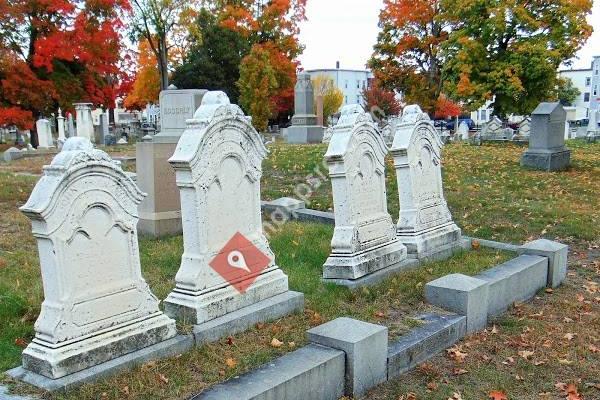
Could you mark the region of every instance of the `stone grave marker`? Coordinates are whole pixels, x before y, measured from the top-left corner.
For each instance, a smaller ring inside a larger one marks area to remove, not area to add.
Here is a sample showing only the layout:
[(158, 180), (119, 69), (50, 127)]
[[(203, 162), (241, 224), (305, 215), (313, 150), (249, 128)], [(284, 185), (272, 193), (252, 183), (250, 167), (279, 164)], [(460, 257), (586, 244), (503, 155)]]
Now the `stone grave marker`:
[(193, 118), (195, 112), (200, 105), (206, 90), (194, 89), (182, 90), (175, 88), (160, 91), (160, 102), (161, 131), (147, 140), (136, 142), (136, 159), (137, 181), (141, 189), (149, 195), (139, 206), (140, 220), (138, 228), (141, 234), (156, 237), (181, 233), (182, 229), (180, 197), (176, 183), (175, 172), (168, 161), (175, 150), (178, 141), (186, 126), (186, 120)]
[(202, 103), (179, 140), (175, 153), (169, 160), (175, 170), (181, 197), (184, 247), (180, 268), (176, 276), (176, 286), (164, 302), (167, 314), (196, 324), (195, 332), (213, 338), (232, 333), (231, 329), (243, 330), (252, 325), (242, 326), (245, 321), (255, 323), (262, 318), (276, 318), (299, 309), (303, 304), (303, 294), (288, 291), (288, 278), (276, 264), (274, 255), (264, 234), (261, 219), (260, 181), (262, 173), (262, 163), (267, 151), (258, 133), (238, 106), (230, 104), (227, 96), (222, 92), (209, 92), (204, 95)]
[(93, 142), (94, 140), (94, 129), (92, 116), (91, 111), (92, 103), (75, 103), (76, 117), (76, 136), (86, 138)]
[(62, 111), (59, 107), (58, 112), (57, 121), (58, 129), (57, 148), (58, 146), (60, 150), (64, 144), (66, 140), (65, 131), (65, 119), (62, 114)]
[(531, 129), (531, 120), (529, 116), (522, 121), (520, 122), (519, 126), (518, 131), (513, 140), (528, 141), (530, 137)]
[(397, 234), (400, 240), (407, 246), (409, 257), (420, 259), (445, 255), (462, 246), (461, 231), (453, 221), (443, 193), (441, 169), (441, 154), (442, 144), (433, 124), (426, 114), (410, 118), (410, 122), (401, 125), (397, 131), (391, 149), (397, 176), (400, 205), (399, 219), (397, 225)]
[(468, 140), (469, 138), (469, 129), (468, 125), (465, 121), (461, 121), (458, 127), (457, 136), (462, 140)]
[(44, 118), (40, 118), (36, 123), (36, 128), (38, 139), (38, 148), (49, 148), (54, 147), (53, 139), (50, 126), (50, 121)]
[[(32, 220), (32, 231), (37, 240), (45, 298), (35, 325), (35, 337), (23, 352), (22, 367), (28, 373), (55, 380), (173, 338), (176, 334), (175, 321), (165, 316), (159, 309), (159, 301), (152, 293), (141, 274), (136, 226), (137, 222), (137, 205), (144, 195), (124, 173), (119, 164), (103, 151), (95, 150), (87, 138), (77, 137), (66, 140), (62, 150), (44, 170), (44, 174), (21, 211)], [(35, 378), (33, 382), (50, 386), (43, 378)]]
[(295, 86), (295, 112), (292, 118), (292, 125), (284, 131), (284, 136), (288, 143), (322, 143), (324, 132), (323, 126), (318, 125), (317, 116), (314, 112), (314, 92), (310, 74), (306, 73), (299, 73), (297, 76), (297, 82)]
[(531, 116), (531, 132), (528, 149), (522, 156), (520, 165), (548, 171), (553, 171), (566, 169), (570, 164), (570, 151), (565, 146), (564, 133), (566, 117), (566, 113), (560, 103), (540, 103)]
[(67, 137), (72, 137), (76, 136), (76, 131), (73, 116), (73, 114), (69, 112), (67, 116), (67, 118), (66, 133)]
[(496, 116), (494, 116), (491, 121), (490, 121), (484, 125), (481, 131), (481, 140), (485, 141), (487, 140), (491, 141), (502, 140), (507, 140), (506, 134), (508, 133), (503, 128), (502, 121)]
[(328, 165), (332, 186), (335, 215), (335, 227), (331, 245), (331, 253), (323, 267), (323, 280), (344, 284), (338, 281), (354, 281), (380, 270), (397, 268), (406, 258), (406, 247), (396, 238), (394, 225), (387, 209), (387, 202), (385, 180), (385, 158), (388, 148), (370, 115), (357, 107), (347, 106), (342, 109), (341, 117), (334, 129), (325, 158)]

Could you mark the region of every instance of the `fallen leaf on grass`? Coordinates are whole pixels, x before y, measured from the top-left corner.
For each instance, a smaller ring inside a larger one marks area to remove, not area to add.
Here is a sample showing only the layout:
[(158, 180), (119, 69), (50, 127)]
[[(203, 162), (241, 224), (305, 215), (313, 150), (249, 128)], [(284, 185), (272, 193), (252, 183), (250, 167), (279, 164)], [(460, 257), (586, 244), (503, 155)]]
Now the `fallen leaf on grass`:
[(508, 400), (508, 398), (504, 392), (500, 391), (493, 391), (489, 393), (489, 398), (493, 400)]
[(530, 358), (534, 353), (533, 351), (525, 350), (518, 352), (519, 356), (520, 356), (526, 360), (529, 360), (529, 356)]
[(476, 250), (479, 249), (481, 245), (479, 241), (477, 240), (472, 240), (471, 245), (473, 250), (474, 249)]
[(291, 341), (292, 342), (288, 342), (288, 347), (291, 348), (295, 348), (296, 345), (295, 342)]
[(468, 373), (468, 370), (464, 369), (456, 368), (453, 369), (453, 374), (459, 376), (459, 375), (463, 375)]
[(283, 344), (284, 343), (280, 341), (276, 338), (273, 338), (270, 344), (271, 344), (272, 347), (277, 348), (281, 347)]
[(16, 346), (24, 348), (27, 347), (28, 344), (26, 340), (22, 338), (16, 338), (14, 343), (15, 343)]
[(237, 361), (235, 359), (231, 358), (227, 358), (225, 361), (226, 365), (231, 369), (235, 368), (236, 364), (237, 366)]
[(449, 357), (454, 360), (458, 362), (463, 362), (468, 354), (468, 353), (463, 352), (456, 346), (446, 350)]
[(568, 333), (564, 335), (563, 338), (568, 340), (569, 341), (570, 341), (577, 335), (570, 333)]
[(157, 376), (156, 377), (159, 382), (163, 384), (167, 384), (169, 383), (169, 379), (163, 374), (159, 373), (155, 375)]

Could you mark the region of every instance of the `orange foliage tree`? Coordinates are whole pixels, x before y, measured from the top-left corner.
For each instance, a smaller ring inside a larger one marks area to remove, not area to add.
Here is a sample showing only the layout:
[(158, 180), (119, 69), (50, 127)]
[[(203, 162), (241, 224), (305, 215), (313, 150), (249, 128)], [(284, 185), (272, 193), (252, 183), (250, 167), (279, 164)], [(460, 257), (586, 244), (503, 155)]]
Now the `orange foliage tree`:
[(55, 111), (58, 106), (70, 110), (74, 101), (85, 100), (106, 107), (114, 107), (115, 98), (120, 94), (121, 71), (118, 67), (122, 45), (120, 32), (121, 18), (129, 9), (128, 0), (49, 0), (41, 2), (37, 0), (0, 0), (0, 60), (0, 124), (14, 124), (23, 129), (32, 128), (34, 117)]
[(138, 57), (137, 61), (138, 67), (136, 75), (131, 90), (127, 95), (124, 101), (125, 108), (141, 110), (149, 103), (157, 103), (160, 91), (160, 78), (154, 54), (151, 50), (148, 41), (140, 41), (138, 48)]
[(435, 113), (438, 99), (442, 90), (442, 78), (441, 73), (443, 62), (441, 54), (441, 45), (448, 37), (447, 25), (440, 18), (441, 12), (439, 0), (384, 0), (384, 7), (380, 13), (379, 20), (381, 31), (374, 49), (374, 53), (369, 64), (382, 87), (391, 90), (401, 91), (407, 103), (418, 103), (426, 112)]

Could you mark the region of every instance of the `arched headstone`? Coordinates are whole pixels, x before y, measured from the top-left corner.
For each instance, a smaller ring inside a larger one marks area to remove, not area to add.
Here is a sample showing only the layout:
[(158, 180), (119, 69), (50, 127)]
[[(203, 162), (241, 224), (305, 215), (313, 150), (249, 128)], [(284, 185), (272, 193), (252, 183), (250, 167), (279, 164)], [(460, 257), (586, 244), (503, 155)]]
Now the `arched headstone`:
[(32, 220), (32, 233), (37, 239), (45, 298), (35, 325), (36, 336), (23, 352), (23, 367), (53, 380), (169, 339), (176, 335), (175, 321), (165, 316), (159, 309), (159, 301), (151, 292), (141, 273), (137, 235), (137, 206), (144, 196), (132, 180), (125, 175), (119, 164), (102, 151), (93, 149), (91, 142), (85, 138), (76, 137), (66, 140), (62, 150), (44, 170), (44, 174), (21, 211)]
[(415, 118), (416, 122), (405, 125), (397, 131), (391, 149), (397, 176), (400, 206), (399, 219), (397, 225), (397, 234), (400, 240), (407, 246), (409, 257), (424, 258), (433, 257), (444, 252), (450, 252), (462, 246), (461, 231), (453, 221), (443, 193), (441, 169), (441, 151), (443, 145), (432, 122), (427, 118)]
[(176, 286), (165, 301), (165, 309), (169, 315), (199, 324), (218, 318), (281, 294), (288, 293), (288, 278), (278, 267), (262, 228), (260, 192), (261, 164), (268, 153), (259, 135), (238, 106), (230, 104), (226, 95), (221, 92), (208, 92), (180, 139), (175, 152), (169, 161), (175, 170), (181, 199), (184, 247), (180, 268), (176, 276)]
[(53, 138), (51, 132), (50, 121), (44, 118), (40, 118), (36, 123), (36, 129), (38, 137), (38, 148), (48, 148), (55, 147), (53, 142)]
[(345, 109), (334, 131), (325, 158), (329, 168), (329, 173), (332, 183), (335, 218), (335, 227), (331, 245), (331, 253), (324, 265), (323, 276), (325, 280), (348, 280), (353, 281), (385, 268), (395, 268), (406, 259), (406, 247), (396, 238), (394, 225), (387, 209), (387, 202), (385, 180), (385, 157), (387, 153), (387, 147), (371, 116), (363, 111), (353, 112), (351, 108)]

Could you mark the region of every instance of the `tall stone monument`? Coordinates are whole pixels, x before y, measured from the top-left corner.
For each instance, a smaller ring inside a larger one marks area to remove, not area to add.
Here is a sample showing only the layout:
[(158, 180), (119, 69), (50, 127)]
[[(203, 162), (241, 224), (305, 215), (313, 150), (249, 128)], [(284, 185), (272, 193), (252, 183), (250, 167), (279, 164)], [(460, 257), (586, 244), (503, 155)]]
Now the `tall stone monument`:
[(335, 227), (331, 245), (331, 253), (323, 267), (323, 280), (343, 284), (347, 284), (383, 269), (398, 270), (407, 257), (406, 247), (396, 237), (394, 224), (387, 210), (387, 201), (385, 181), (385, 158), (388, 149), (371, 116), (358, 107), (346, 106), (342, 111), (341, 117), (334, 129), (325, 158), (328, 165), (332, 186), (335, 215)]
[(75, 103), (76, 117), (76, 136), (80, 137), (84, 137), (93, 142), (94, 140), (94, 129), (92, 116), (91, 111), (92, 103)]
[(403, 121), (398, 128), (390, 151), (394, 159), (398, 185), (400, 208), (397, 230), (398, 238), (407, 246), (409, 257), (422, 259), (442, 257), (462, 247), (461, 231), (453, 221), (443, 193), (441, 166), (441, 152), (443, 145), (432, 122), (425, 113), (403, 116)]
[(307, 143), (321, 143), (323, 138), (324, 131), (324, 127), (318, 125), (316, 114), (314, 112), (314, 93), (312, 84), (310, 74), (306, 73), (299, 73), (297, 76), (297, 82), (295, 86), (295, 113), (292, 119), (292, 125), (284, 133), (287, 142), (296, 144)]
[(141, 141), (136, 144), (136, 154), (137, 182), (141, 189), (149, 195), (139, 206), (140, 219), (138, 229), (141, 234), (156, 237), (182, 233), (180, 196), (176, 183), (175, 172), (168, 161), (175, 150), (178, 141), (186, 126), (186, 120), (192, 118), (196, 110), (200, 105), (206, 90), (193, 89), (183, 90), (173, 88), (161, 91), (160, 99), (161, 131), (148, 141)]
[(522, 155), (521, 162), (522, 166), (549, 171), (553, 171), (566, 169), (570, 164), (570, 151), (565, 147), (564, 130), (566, 118), (566, 113), (560, 103), (540, 103), (531, 116), (531, 131), (528, 150)]
[(33, 235), (37, 238), (44, 293), (44, 299), (35, 327), (35, 337), (23, 352), (22, 367), (11, 374), (42, 387), (53, 387), (46, 378), (54, 380), (98, 365), (92, 374), (101, 372), (103, 363), (173, 338), (176, 334), (175, 321), (164, 315), (159, 309), (159, 301), (151, 292), (141, 273), (136, 226), (137, 222), (137, 205), (144, 195), (108, 154), (94, 148), (87, 138), (75, 137), (67, 140), (62, 150), (44, 170), (44, 174), (21, 211), (31, 219)]
[(183, 319), (197, 325), (194, 329), (197, 336), (209, 329), (216, 329), (219, 335), (231, 334), (250, 327), (261, 319), (273, 319), (303, 308), (303, 294), (288, 291), (288, 278), (278, 267), (262, 228), (260, 191), (261, 167), (267, 151), (258, 133), (238, 106), (230, 104), (224, 92), (209, 92), (204, 95), (201, 106), (196, 112), (180, 139), (175, 152), (169, 160), (176, 172), (182, 207), (184, 248), (180, 268), (176, 275), (176, 286), (165, 301), (165, 311), (171, 316)]
[(600, 121), (600, 111), (594, 110), (592, 108), (589, 112), (589, 120), (588, 125), (586, 129), (586, 135), (589, 141), (595, 141), (600, 135), (600, 129), (598, 125)]
[(57, 144), (59, 148), (62, 148), (67, 138), (66, 139), (65, 130), (65, 119), (62, 114), (62, 111), (59, 107), (58, 112), (57, 121), (58, 129), (58, 133)]

